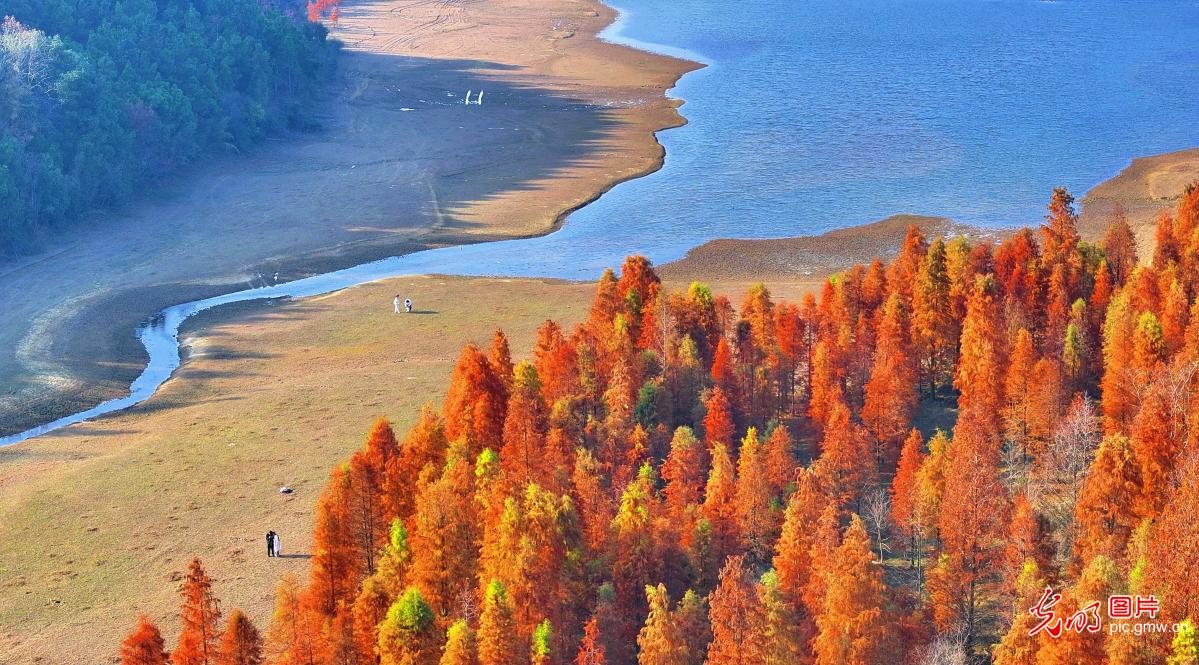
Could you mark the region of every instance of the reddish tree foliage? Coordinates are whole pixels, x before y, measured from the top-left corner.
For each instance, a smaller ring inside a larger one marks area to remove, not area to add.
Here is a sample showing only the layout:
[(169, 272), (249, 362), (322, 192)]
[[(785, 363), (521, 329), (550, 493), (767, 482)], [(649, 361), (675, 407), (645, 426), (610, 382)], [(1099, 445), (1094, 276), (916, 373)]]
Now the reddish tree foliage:
[(1000, 415), (1004, 397), (1002, 380), (1004, 376), (1005, 358), (1004, 342), (993, 280), (980, 276), (976, 281), (967, 304), (967, 310), (962, 328), (961, 348), (957, 375), (953, 383), (960, 393), (958, 403), (963, 415), (970, 410), (982, 420), (982, 425), (994, 432), (1001, 431)]
[(1129, 538), (1137, 525), (1144, 507), (1141, 471), (1128, 439), (1122, 435), (1116, 434), (1105, 437), (1085, 479), (1077, 505), (1075, 519), (1079, 532), (1074, 544), (1077, 562), (1087, 562), (1099, 554), (1114, 560), (1122, 558)]
[(476, 471), (461, 444), (452, 449), (443, 471), (435, 478), (428, 478), (435, 472), (431, 466), (427, 468), (426, 479), (416, 501), (416, 509), (411, 522), (410, 545), (413, 556), (405, 579), (422, 593), (422, 602), (429, 605), (443, 626), (460, 599), (473, 587), (478, 557), (478, 508), (473, 493)]
[(999, 475), (999, 442), (995, 431), (987, 426), (984, 419), (963, 414), (959, 419), (950, 450), (938, 524), (943, 553), (929, 580), (937, 626), (943, 630), (957, 624), (963, 626), (965, 643), (972, 644), (995, 620), (995, 591), (1000, 581), (997, 564), (1003, 553), (1005, 526), (1009, 509), (1007, 495)]
[(407, 520), (413, 511), (413, 501), (417, 492), (417, 481), (423, 469), (428, 465), (439, 466), (444, 462), (448, 445), (442, 421), (431, 405), (426, 404), (422, 408), (419, 419), (409, 432), (403, 442), (398, 456), (393, 456), (387, 463), (385, 470), (385, 483), (387, 514), (392, 518)]
[(880, 568), (874, 563), (870, 539), (860, 518), (855, 514), (833, 559), (823, 606), (815, 619), (819, 631), (813, 643), (817, 665), (879, 665), (893, 661), (895, 646), (891, 618), (886, 615), (887, 593)]
[(309, 0), (307, 7), (307, 16), (308, 20), (315, 23), (326, 20), (332, 23), (336, 23), (339, 17), (340, 5), (340, 0)]
[(1123, 207), (1117, 204), (1108, 223), (1102, 245), (1116, 285), (1122, 285), (1127, 282), (1138, 262), (1135, 237), (1131, 228), (1128, 224)]
[(919, 540), (924, 530), (920, 523), (918, 507), (918, 474), (925, 458), (923, 450), (924, 442), (920, 432), (913, 428), (909, 433), (903, 444), (894, 478), (891, 487), (891, 517), (896, 526), (900, 537), (906, 545), (910, 565), (915, 565)]
[(795, 481), (799, 466), (795, 455), (794, 442), (787, 427), (780, 423), (772, 431), (766, 442), (766, 466), (771, 488), (775, 495), (782, 496)]
[[(445, 423), (427, 409), (398, 451), (387, 424), (377, 423), (366, 446), (337, 468), (317, 507), (311, 581), (305, 593), (292, 581), (281, 586), (269, 641), (272, 663), (313, 665), (416, 662), (476, 663), (481, 648), (489, 662), (678, 663), (725, 663), (891, 662), (992, 655), (998, 662), (1162, 662), (1171, 651), (1168, 638), (1137, 641), (1115, 634), (1053, 643), (1028, 636), (1031, 606), (1047, 584), (1064, 592), (1063, 609), (1114, 591), (1157, 594), (1168, 622), (1199, 615), (1189, 562), (1197, 555), (1194, 448), (1199, 439), (1199, 302), (1199, 192), (1189, 191), (1163, 235), (1156, 267), (1135, 267), (1129, 234), (1114, 224), (1106, 255), (1079, 240), (1069, 194), (1056, 192), (1042, 233), (1016, 232), (997, 246), (961, 238), (929, 242), (911, 230), (897, 260), (846, 269), (799, 306), (774, 302), (765, 286), (751, 287), (739, 310), (702, 284), (668, 293), (642, 258), (601, 279), (587, 322), (568, 337), (551, 321), (539, 328), (532, 363), (513, 370), (505, 336), (495, 335), (489, 355), (467, 346), (445, 397)], [(908, 422), (953, 422), (954, 440), (939, 431), (926, 441)], [(919, 393), (942, 395), (951, 382), (959, 391), (956, 411), (940, 400), (918, 401)], [(492, 579), (503, 584), (505, 603), (486, 603)], [(908, 561), (886, 559), (887, 543)]]
[(729, 557), (720, 573), (720, 580), (710, 599), (709, 617), (712, 628), (712, 640), (708, 649), (707, 658), (709, 663), (727, 663), (731, 665), (764, 665), (765, 661), (762, 646), (765, 618), (764, 612), (758, 600), (754, 581), (742, 556)]
[(500, 449), (506, 413), (506, 405), (503, 399), (504, 385), (496, 375), (489, 360), (472, 344), (465, 348), (456, 365), (447, 394), (444, 409), (446, 438), (451, 441), (466, 436), (470, 452), (476, 455), (485, 448)]
[(869, 381), (865, 387), (865, 402), (862, 409), (862, 420), (874, 435), (876, 467), (880, 470), (888, 463), (893, 463), (900, 444), (910, 425), (911, 415), (917, 400), (917, 376), (911, 356), (911, 345), (908, 336), (909, 322), (905, 303), (897, 290), (889, 296), (883, 309), (876, 342), (874, 359)]
[(748, 554), (752, 561), (764, 562), (770, 559), (771, 548), (778, 536), (779, 516), (773, 505), (773, 494), (767, 466), (766, 453), (755, 428), (751, 427), (742, 442), (738, 463), (734, 501), (736, 521), (740, 527), (739, 540), (740, 549)]
[(351, 481), (347, 464), (335, 468), (327, 485), (318, 500), (313, 540), (312, 566), (309, 593), (315, 607), (328, 618), (332, 618), (341, 603), (352, 603), (359, 583), (366, 575), (352, 529), (351, 496)]
[(264, 661), (262, 639), (257, 629), (245, 614), (235, 608), (230, 614), (224, 633), (221, 640), (219, 656), (216, 661), (218, 665), (261, 665)]
[(585, 624), (584, 637), (575, 661), (575, 665), (607, 665), (605, 649), (600, 638), (597, 618), (593, 617)]
[(723, 445), (727, 448), (732, 448), (735, 429), (728, 399), (723, 390), (716, 388), (705, 403), (706, 414), (703, 421), (705, 440), (710, 451), (717, 444)]
[(147, 616), (141, 615), (138, 620), (138, 627), (128, 635), (122, 644), (120, 652), (120, 665), (167, 665), (169, 659), (162, 636), (157, 627)]
[(548, 425), (548, 414), (545, 403), (540, 391), (540, 383), (535, 369), (531, 363), (523, 362), (516, 370), (512, 397), (509, 401), (503, 435), (503, 446), (500, 450), (501, 466), (509, 483), (516, 487), (522, 487), (530, 482), (547, 480), (554, 470), (545, 467), (546, 459), (544, 455)]
[(221, 615), (218, 602), (211, 590), (212, 583), (199, 559), (195, 558), (190, 563), (181, 592), (182, 602), (180, 611), (182, 628), (178, 644), (172, 655), (172, 662), (176, 665), (211, 665), (216, 663), (219, 650), (220, 628), (219, 623)]

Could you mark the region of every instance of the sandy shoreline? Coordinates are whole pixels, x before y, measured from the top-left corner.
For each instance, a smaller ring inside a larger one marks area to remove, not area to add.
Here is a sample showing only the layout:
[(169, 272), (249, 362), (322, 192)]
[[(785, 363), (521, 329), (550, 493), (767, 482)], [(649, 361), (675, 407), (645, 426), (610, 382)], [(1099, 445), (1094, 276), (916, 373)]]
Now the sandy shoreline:
[[(501, 0), (485, 3), (370, 0), (348, 3), (334, 32), (346, 45), (333, 91), (320, 110), (321, 132), (269, 142), (251, 156), (217, 158), (198, 165), (124, 209), (74, 229), (40, 255), (0, 266), (0, 380), (0, 434), (12, 433), (125, 393), (146, 360), (133, 331), (141, 321), (165, 306), (237, 290), (275, 278), (286, 280), (432, 247), (543, 234), (555, 229), (566, 215), (619, 183), (658, 169), (664, 154), (653, 134), (684, 122), (665, 92), (694, 64), (605, 42), (595, 36), (614, 18), (613, 10), (593, 0)], [(467, 107), (459, 102), (467, 89), (487, 90), (486, 105)]]

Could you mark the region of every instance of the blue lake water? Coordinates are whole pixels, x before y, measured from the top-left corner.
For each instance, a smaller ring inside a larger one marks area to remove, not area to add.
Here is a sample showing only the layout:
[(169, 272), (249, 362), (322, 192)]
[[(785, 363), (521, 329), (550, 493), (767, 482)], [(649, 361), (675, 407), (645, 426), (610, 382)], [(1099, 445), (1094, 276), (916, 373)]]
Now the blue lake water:
[(1134, 157), (1199, 146), (1199, 1), (1065, 0), (1054, 2), (1031, 0), (616, 0), (622, 18), (603, 35), (612, 40), (706, 62), (708, 67), (685, 76), (671, 94), (683, 100), (688, 125), (659, 134), (668, 156), (661, 171), (619, 186), (570, 217), (563, 230), (542, 238), (451, 250), (410, 259), (414, 271), (591, 278), (629, 253), (642, 253), (659, 263), (681, 257), (690, 248), (717, 237), (762, 238), (807, 235), (905, 213), (937, 215), (983, 226), (1038, 224), (1053, 187), (1065, 186), (1078, 195), (1120, 171)]
[(672, 94), (683, 99), (688, 125), (659, 135), (668, 152), (665, 167), (650, 176), (624, 183), (573, 215), (559, 232), (544, 237), (420, 252), (275, 286), (253, 289), (167, 308), (138, 331), (151, 359), (128, 396), (0, 441), (4, 445), (147, 400), (179, 365), (178, 328), (189, 315), (216, 305), (261, 298), (310, 296), (377, 279), (415, 273), (533, 276), (589, 279), (631, 253), (643, 253), (658, 263), (680, 257), (688, 248), (717, 237), (761, 238), (813, 234), (902, 212), (948, 216), (964, 222), (993, 226), (1037, 223), (1052, 187), (1065, 185), (1078, 194), (1119, 171), (1132, 157), (1199, 146), (1199, 1), (1065, 0), (1059, 2), (956, 0), (617, 0), (623, 17), (605, 37), (701, 60), (711, 66), (686, 76)]

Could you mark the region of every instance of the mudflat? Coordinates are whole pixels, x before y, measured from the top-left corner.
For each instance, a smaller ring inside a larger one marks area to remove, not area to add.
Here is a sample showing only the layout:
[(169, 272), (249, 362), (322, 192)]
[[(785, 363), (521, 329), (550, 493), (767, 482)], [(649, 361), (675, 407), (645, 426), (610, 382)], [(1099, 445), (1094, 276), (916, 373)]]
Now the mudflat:
[[(498, 0), (482, 3), (459, 0), (368, 0), (346, 3), (332, 33), (346, 44), (329, 94), (317, 110), (318, 131), (274, 138), (251, 154), (213, 157), (153, 186), (119, 211), (103, 214), (64, 232), (39, 255), (0, 265), (0, 434), (10, 434), (124, 393), (146, 360), (134, 333), (136, 326), (165, 306), (278, 280), (285, 280), (429, 247), (550, 232), (564, 215), (617, 183), (657, 169), (663, 156), (653, 132), (683, 122), (665, 91), (693, 64), (603, 42), (595, 36), (613, 17), (611, 10), (593, 0)], [(485, 91), (482, 105), (464, 105), (466, 90)]]

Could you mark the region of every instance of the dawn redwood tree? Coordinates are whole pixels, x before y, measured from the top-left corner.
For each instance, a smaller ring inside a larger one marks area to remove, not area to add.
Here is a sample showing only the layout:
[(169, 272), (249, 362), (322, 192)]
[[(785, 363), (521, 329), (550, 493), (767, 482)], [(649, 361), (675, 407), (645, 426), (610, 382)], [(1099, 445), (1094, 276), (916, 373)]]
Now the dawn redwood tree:
[(756, 586), (743, 556), (733, 556), (728, 558), (721, 571), (718, 587), (711, 593), (709, 615), (713, 637), (708, 649), (707, 662), (731, 665), (764, 665), (765, 661), (762, 641), (765, 625), (765, 614), (757, 596)]
[(874, 475), (869, 434), (859, 425), (851, 421), (849, 410), (843, 403), (834, 403), (824, 428), (824, 436), (821, 447), (822, 453), (813, 466), (840, 507), (844, 507), (855, 502), (861, 497), (866, 485)]
[(1101, 244), (1116, 286), (1121, 286), (1127, 282), (1138, 263), (1135, 237), (1132, 230), (1127, 221), (1123, 207), (1117, 204), (1110, 218)]
[(572, 527), (576, 520), (570, 500), (529, 484), (521, 494), (506, 499), (504, 512), (498, 524), (490, 525), (479, 565), (479, 578), (500, 581), (514, 609), (515, 631), (522, 642), (529, 640), (540, 620), (549, 619), (553, 625), (565, 625), (568, 619), (565, 610), (568, 599), (568, 570), (570, 552), (578, 548)]
[(390, 608), (384, 621), (379, 625), (377, 649), (380, 665), (437, 665), (442, 644), (442, 635), (436, 624), (433, 611), (416, 588), (409, 588)]
[(937, 627), (943, 631), (957, 625), (963, 627), (965, 643), (972, 646), (996, 620), (996, 602), (1001, 570), (997, 564), (1002, 557), (1006, 524), (1009, 511), (1007, 493), (1000, 477), (997, 433), (982, 418), (963, 413), (956, 426), (952, 445), (949, 451), (938, 525), (942, 548), (941, 556), (928, 580)]
[(918, 474), (925, 457), (923, 450), (924, 441), (919, 431), (913, 427), (906, 438), (900, 453), (898, 464), (890, 489), (891, 493), (891, 516), (900, 537), (906, 545), (910, 567), (914, 567), (923, 533), (918, 507)]
[(712, 462), (705, 490), (701, 513), (711, 527), (712, 546), (716, 554), (715, 560), (722, 563), (726, 557), (737, 551), (741, 533), (738, 517), (736, 498), (737, 483), (735, 470), (727, 450), (723, 444), (716, 444), (712, 450)]
[(401, 446), (398, 454), (387, 461), (385, 487), (387, 498), (387, 514), (393, 519), (409, 520), (414, 508), (414, 501), (418, 491), (417, 482), (423, 469), (429, 465), (439, 467), (444, 463), (448, 446), (443, 422), (431, 404), (425, 404), (415, 425), (410, 429)]
[(1037, 417), (1036, 393), (1035, 386), (1039, 377), (1033, 372), (1038, 360), (1032, 335), (1028, 329), (1022, 327), (1016, 335), (1007, 366), (1005, 385), (1006, 405), (1003, 412), (1004, 432), (1005, 439), (1013, 448), (1015, 460), (1023, 464), (1037, 447), (1032, 444), (1033, 422)]
[(464, 349), (455, 367), (447, 393), (444, 407), (445, 435), (450, 442), (466, 436), (472, 456), (486, 449), (499, 450), (502, 443), (506, 409), (504, 384), (496, 375), (488, 358), (473, 344), (468, 344)]
[(1189, 323), (1190, 307), (1189, 299), (1181, 282), (1177, 279), (1171, 279), (1166, 296), (1162, 304), (1161, 319), (1162, 330), (1167, 356), (1173, 356), (1181, 350), (1185, 341), (1185, 333)]
[(1158, 595), (1162, 603), (1162, 615), (1168, 620), (1179, 621), (1185, 618), (1199, 616), (1199, 585), (1195, 583), (1194, 561), (1199, 560), (1199, 454), (1192, 449), (1186, 458), (1180, 462), (1175, 480), (1168, 493), (1160, 517), (1153, 522), (1149, 532), (1145, 579), (1150, 590)]
[(373, 654), (376, 646), (376, 628), (385, 618), (388, 610), (402, 592), (411, 558), (411, 551), (408, 545), (408, 532), (402, 521), (395, 519), (392, 524), (389, 541), (381, 556), (377, 572), (364, 581), (351, 609), (354, 636), (361, 654)]
[(180, 613), (181, 629), (178, 645), (172, 654), (172, 664), (177, 665), (215, 665), (219, 651), (221, 610), (211, 588), (212, 583), (199, 558), (192, 558), (181, 592), (182, 600)]
[[(1093, 601), (1103, 604), (1106, 599), (1118, 590), (1120, 582), (1116, 565), (1109, 559), (1103, 556), (1097, 556), (1088, 563), (1076, 582), (1062, 593), (1062, 599), (1053, 610), (1058, 616), (1069, 617)], [(1105, 645), (1107, 630), (1101, 630), (1097, 632), (1064, 630), (1059, 638), (1044, 640), (1037, 654), (1037, 665), (1073, 665), (1081, 663), (1106, 663)], [(1101, 606), (1094, 611), (1103, 613)]]
[(690, 637), (682, 634), (675, 622), (671, 612), (669, 596), (664, 585), (646, 586), (648, 610), (646, 620), (637, 637), (638, 653), (638, 665), (680, 665), (684, 662), (679, 652), (684, 649)]
[[(659, 522), (663, 509), (656, 492), (657, 478), (653, 468), (646, 464), (621, 495), (619, 508), (611, 524), (612, 553), (611, 573), (614, 590), (614, 612), (620, 621), (619, 634), (606, 633), (613, 641), (608, 644), (610, 659), (620, 660), (624, 653), (616, 653), (612, 649), (634, 644), (639, 627), (643, 624), (646, 610), (644, 586), (661, 581), (663, 573), (663, 546)], [(728, 501), (730, 520), (732, 517), (732, 489), (730, 485)], [(735, 531), (732, 538), (735, 544)]]
[(727, 393), (718, 387), (713, 389), (704, 405), (706, 414), (703, 420), (705, 442), (709, 451), (717, 444), (723, 445), (727, 449), (732, 447), (736, 429), (734, 424), (732, 408)]
[(294, 576), (288, 572), (281, 578), (276, 590), (276, 602), (267, 641), (267, 648), (272, 665), (312, 665), (326, 662), (330, 649), (323, 635), (325, 620), (321, 613), (313, 608), (310, 600), (306, 598)]
[(829, 577), (835, 569), (836, 553), (841, 544), (843, 511), (833, 502), (824, 504), (812, 536), (809, 552), (810, 567), (807, 580), (802, 592), (804, 605), (810, 618), (814, 636), (816, 632), (815, 618), (822, 612), (827, 592)]
[(1162, 373), (1157, 373), (1154, 384), (1143, 391), (1140, 408), (1132, 424), (1130, 437), (1131, 450), (1140, 468), (1140, 485), (1143, 504), (1141, 514), (1146, 517), (1152, 517), (1160, 513), (1170, 485), (1170, 479), (1185, 437), (1180, 435), (1181, 426), (1178, 422), (1178, 414), (1173, 412), (1167, 392), (1168, 381)]
[(945, 484), (951, 441), (945, 432), (938, 429), (927, 443), (928, 451), (916, 474), (916, 500), (915, 504), (916, 520), (931, 536), (936, 536)]
[(881, 472), (887, 463), (893, 463), (898, 447), (910, 426), (911, 416), (918, 398), (917, 377), (912, 358), (907, 307), (899, 292), (894, 290), (886, 301), (878, 328), (873, 364), (869, 380), (865, 387), (865, 401), (861, 413), (863, 422), (873, 434), (876, 469)]
[(584, 636), (578, 653), (574, 661), (575, 665), (607, 665), (606, 651), (601, 638), (597, 618), (593, 616), (584, 626)]
[(940, 386), (949, 384), (952, 378), (959, 335), (953, 313), (950, 294), (950, 283), (946, 261), (946, 244), (939, 238), (932, 243), (923, 262), (912, 294), (911, 337), (915, 351), (921, 380), (927, 391), (934, 396)]
[(459, 619), (447, 630), (447, 639), (438, 665), (478, 665), (476, 638), (475, 632), (465, 619)]
[(761, 578), (757, 586), (758, 599), (764, 614), (761, 639), (763, 644), (763, 662), (767, 665), (796, 665), (810, 661), (809, 641), (800, 620), (802, 613), (783, 597), (777, 572), (769, 569)]
[(120, 665), (168, 665), (169, 658), (162, 635), (156, 625), (146, 615), (140, 615), (138, 621), (138, 627), (125, 638), (120, 651)]
[(910, 305), (913, 298), (913, 291), (921, 266), (925, 259), (929, 249), (929, 244), (920, 228), (911, 223), (906, 230), (904, 239), (897, 255), (892, 261), (887, 271), (885, 282), (902, 296), (905, 306)]
[(479, 647), (478, 656), (480, 665), (520, 665), (522, 661), (522, 642), (519, 638), (512, 603), (503, 584), (498, 580), (492, 580), (486, 588), (477, 637)]
[(536, 341), (533, 353), (533, 362), (542, 385), (542, 393), (549, 406), (561, 399), (580, 392), (579, 377), (575, 347), (566, 339), (559, 325), (551, 320), (547, 320), (538, 328)]
[(508, 483), (513, 487), (522, 487), (530, 482), (541, 482), (552, 474), (552, 469), (544, 468), (545, 456), (544, 452), (548, 427), (548, 411), (540, 390), (540, 383), (534, 366), (526, 361), (521, 363), (516, 369), (503, 432), (503, 447), (499, 450), (501, 466)]
[[(478, 561), (479, 518), (473, 494), (475, 471), (468, 458), (465, 446), (457, 441), (448, 456), (445, 468), (438, 477), (423, 485), (416, 501), (416, 510), (411, 520), (410, 546), (412, 555), (406, 578), (407, 582), (420, 590), (422, 603), (428, 605), (443, 627), (459, 600), (474, 587), (474, 575)], [(428, 473), (432, 474), (433, 468), (428, 466)]]
[(809, 385), (809, 399), (807, 417), (818, 426), (823, 427), (837, 404), (844, 404), (846, 398), (843, 386), (844, 366), (836, 341), (820, 338), (815, 347), (811, 365)]
[(1004, 240), (996, 250), (994, 255), (995, 273), (1003, 294), (1003, 307), (1009, 324), (1016, 327), (1033, 328), (1035, 313), (1039, 311), (1039, 269), (1040, 253), (1031, 229), (1024, 228)]
[(1064, 188), (1056, 188), (1053, 193), (1044, 223), (1041, 227), (1042, 266), (1049, 275), (1060, 266), (1063, 270), (1064, 286), (1070, 302), (1076, 297), (1082, 263), (1078, 249), (1080, 238), (1077, 228), (1077, 216), (1074, 210), (1074, 198)]
[(687, 591), (674, 610), (670, 610), (670, 601), (664, 586), (660, 584), (655, 587), (647, 587), (646, 591), (650, 609), (644, 626), (638, 637), (638, 665), (703, 665), (711, 637), (711, 631), (708, 620), (707, 600), (692, 591)]
[(824, 603), (816, 618), (818, 633), (813, 643), (817, 665), (880, 665), (893, 661), (896, 647), (890, 618), (887, 614), (887, 590), (882, 577), (882, 570), (874, 563), (870, 539), (860, 518), (854, 515), (836, 552), (827, 579)]
[(234, 609), (230, 614), (220, 645), (220, 652), (216, 661), (217, 665), (260, 665), (264, 662), (262, 638), (258, 630), (244, 613), (238, 609)]
[(1052, 540), (1051, 525), (1046, 517), (1037, 511), (1025, 492), (1019, 492), (1014, 496), (1003, 558), (1005, 582), (1004, 594), (1010, 597), (1019, 596), (1019, 581), (1024, 569), (1031, 563), (1035, 565), (1039, 574), (1048, 576), (1053, 572), (1055, 549)]
[(514, 378), (514, 366), (511, 355), (509, 343), (502, 330), (496, 329), (488, 357), (488, 362), (492, 371), (503, 387), (502, 398), (506, 402), (511, 394)]
[(399, 457), (399, 447), (389, 422), (381, 416), (376, 421), (367, 439), (365, 447), (352, 455), (349, 462), (347, 515), (351, 532), (351, 544), (360, 562), (359, 567), (368, 575), (375, 573), (377, 553), (386, 545), (391, 517), (388, 513), (387, 490), (387, 465)]
[(666, 509), (674, 523), (681, 526), (689, 507), (698, 503), (702, 499), (706, 478), (706, 464), (704, 450), (690, 427), (683, 426), (676, 429), (670, 444), (670, 450), (661, 468), (661, 475), (666, 484), (663, 493)]
[(996, 284), (990, 276), (979, 276), (975, 281), (967, 306), (966, 314), (962, 326), (961, 349), (954, 385), (959, 391), (958, 406), (962, 415), (972, 411), (981, 421), (981, 425), (994, 432), (1001, 432), (1001, 418), (1004, 394), (1003, 381), (1006, 358), (1000, 316), (996, 300)]
[(794, 449), (794, 442), (786, 425), (779, 423), (771, 432), (765, 443), (766, 468), (771, 490), (775, 497), (783, 497), (796, 479), (797, 472), (800, 467), (796, 459)]
[(1035, 561), (1027, 560), (1021, 564), (1019, 575), (1015, 583), (1014, 602), (1014, 613), (1010, 627), (993, 649), (993, 665), (1035, 665), (1042, 640), (1039, 636), (1029, 634), (1036, 626), (1038, 621), (1028, 609), (1036, 606), (1047, 584)]
[(593, 297), (586, 326), (599, 341), (602, 348), (612, 348), (613, 329), (616, 318), (624, 312), (624, 303), (620, 295), (618, 281), (612, 269), (605, 269), (598, 282), (595, 296)]
[(365, 575), (364, 560), (360, 554), (352, 529), (351, 484), (349, 464), (343, 464), (335, 468), (317, 503), (309, 592), (315, 608), (328, 618), (333, 618), (340, 603), (351, 604), (356, 596), (358, 586)]
[(778, 537), (779, 517), (773, 505), (773, 496), (767, 466), (766, 453), (759, 439), (756, 428), (751, 427), (742, 441), (737, 470), (734, 503), (736, 522), (740, 526), (739, 539), (740, 549), (749, 555), (751, 562), (765, 562), (769, 559), (772, 545)]
[(1076, 562), (1087, 562), (1099, 554), (1115, 561), (1122, 559), (1129, 539), (1140, 520), (1144, 506), (1141, 471), (1129, 440), (1118, 433), (1104, 438), (1084, 480), (1077, 504), (1075, 522), (1079, 533), (1073, 543)]

